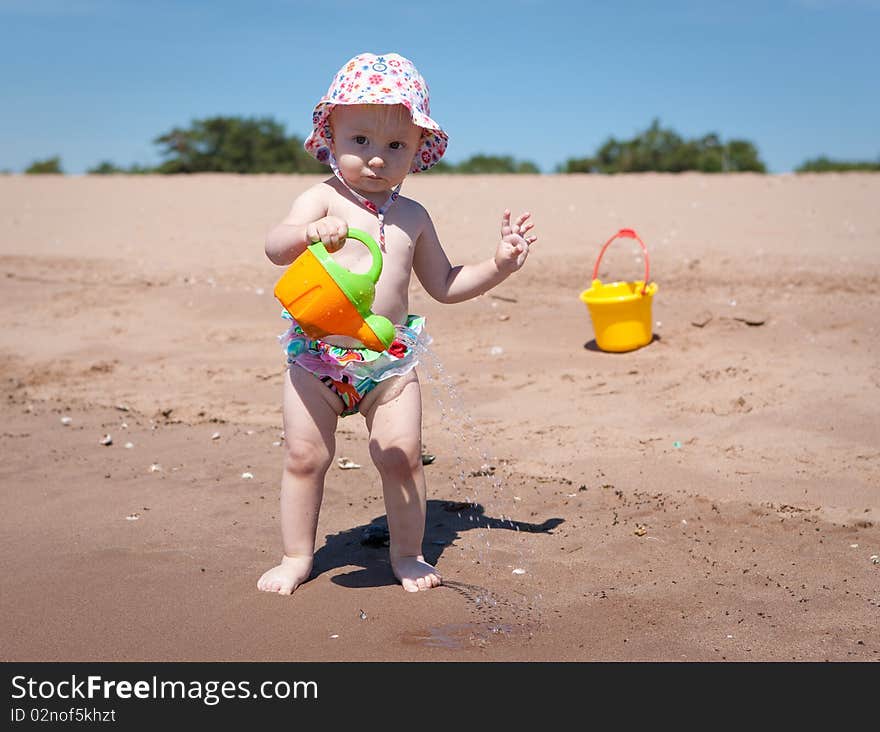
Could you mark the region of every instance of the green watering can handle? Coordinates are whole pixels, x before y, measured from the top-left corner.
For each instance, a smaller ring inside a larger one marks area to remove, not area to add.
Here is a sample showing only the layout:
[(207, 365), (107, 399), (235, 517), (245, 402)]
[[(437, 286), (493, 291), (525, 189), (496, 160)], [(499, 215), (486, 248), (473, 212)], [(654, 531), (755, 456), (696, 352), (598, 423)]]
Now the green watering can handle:
[(383, 258), (382, 253), (378, 245), (372, 237), (364, 231), (352, 228), (348, 228), (348, 238), (357, 240), (365, 244), (370, 251), (372, 256), (372, 265), (366, 274), (375, 285), (381, 274), (383, 266)]

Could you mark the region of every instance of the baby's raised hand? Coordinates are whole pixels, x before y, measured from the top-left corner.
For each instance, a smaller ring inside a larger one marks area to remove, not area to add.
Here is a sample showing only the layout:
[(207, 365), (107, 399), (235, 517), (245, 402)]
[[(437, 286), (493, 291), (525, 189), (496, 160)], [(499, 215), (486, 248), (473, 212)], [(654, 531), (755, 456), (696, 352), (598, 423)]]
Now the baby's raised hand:
[(347, 223), (335, 216), (326, 216), (307, 225), (306, 231), (306, 235), (310, 243), (323, 242), (328, 252), (333, 252), (341, 249), (347, 239), (348, 231), (348, 227)]
[(502, 217), (501, 230), (501, 240), (496, 251), (495, 258), (496, 265), (501, 272), (511, 273), (517, 271), (522, 267), (529, 253), (530, 245), (537, 241), (537, 236), (527, 233), (534, 227), (534, 223), (530, 220), (531, 214), (526, 212), (519, 215), (512, 226), (510, 220), (511, 212), (506, 208)]

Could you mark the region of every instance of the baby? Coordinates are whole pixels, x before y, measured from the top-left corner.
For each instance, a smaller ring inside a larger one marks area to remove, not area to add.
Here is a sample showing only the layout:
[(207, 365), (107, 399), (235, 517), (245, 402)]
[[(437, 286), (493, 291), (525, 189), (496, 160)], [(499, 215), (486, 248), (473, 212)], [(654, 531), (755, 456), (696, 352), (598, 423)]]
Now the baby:
[(398, 194), (406, 175), (429, 169), (445, 154), (448, 136), (430, 116), (428, 86), (410, 60), (393, 53), (378, 56), (365, 52), (350, 60), (336, 75), (328, 91), (313, 110), (313, 129), (305, 144), (306, 151), (332, 168), (334, 176), (308, 189), (295, 200), (288, 215), (267, 234), (266, 254), (273, 263), (287, 266), (312, 243), (322, 241), (340, 264), (356, 273), (368, 270), (370, 251), (359, 243), (344, 247), (349, 227), (366, 231), (379, 242), (385, 258), (372, 309), (394, 322), (397, 338), (385, 352), (376, 352), (345, 336), (310, 339), (294, 320), (281, 338), (289, 362), (283, 388), (283, 419), (286, 451), (281, 482), (280, 515), (283, 550), (281, 563), (265, 572), (256, 584), (260, 590), (289, 595), (311, 574), (325, 476), (335, 453), (335, 433), (338, 417), (360, 412), (369, 430), (369, 452), (381, 479), (390, 536), (390, 563), (395, 577), (408, 592), (424, 590), (441, 585), (440, 573), (423, 558), (422, 547), (426, 515), (426, 487), (421, 455), (421, 391), (415, 368), (420, 348), (429, 342), (423, 318), (409, 313), (408, 292), (412, 271), (430, 296), (443, 303), (461, 302), (485, 293), (522, 267), (535, 240), (529, 213), (523, 213), (512, 222), (509, 209), (502, 214), (500, 237), (494, 256), (477, 264), (451, 266), (427, 211), (419, 203)]

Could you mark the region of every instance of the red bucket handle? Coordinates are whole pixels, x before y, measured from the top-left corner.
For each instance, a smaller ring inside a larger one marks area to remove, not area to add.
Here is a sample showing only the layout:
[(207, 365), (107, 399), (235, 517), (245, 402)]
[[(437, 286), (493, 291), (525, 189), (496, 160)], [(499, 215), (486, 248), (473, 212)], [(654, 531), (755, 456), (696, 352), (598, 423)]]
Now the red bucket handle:
[(644, 252), (645, 266), (645, 273), (643, 289), (641, 294), (645, 295), (649, 279), (649, 257), (647, 247), (633, 229), (624, 228), (621, 229), (609, 239), (605, 243), (600, 251), (594, 266), (592, 277), (593, 281), (597, 279), (600, 262), (606, 250), (613, 241), (618, 238), (628, 238), (636, 240), (640, 245)]

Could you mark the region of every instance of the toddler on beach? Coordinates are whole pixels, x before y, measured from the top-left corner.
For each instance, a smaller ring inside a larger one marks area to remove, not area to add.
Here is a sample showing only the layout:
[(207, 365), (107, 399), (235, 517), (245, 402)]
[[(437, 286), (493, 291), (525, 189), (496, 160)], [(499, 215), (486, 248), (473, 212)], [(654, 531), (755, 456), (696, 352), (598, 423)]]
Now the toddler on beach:
[(329, 89), (313, 111), (313, 129), (304, 146), (309, 153), (330, 166), (334, 175), (297, 196), (288, 215), (268, 233), (265, 250), (272, 263), (289, 266), (311, 243), (321, 241), (342, 266), (359, 273), (367, 270), (371, 253), (360, 244), (344, 247), (349, 227), (365, 230), (379, 242), (385, 258), (372, 309), (395, 323), (396, 339), (386, 352), (374, 352), (350, 337), (331, 336), (319, 341), (308, 337), (294, 320), (281, 339), (289, 361), (283, 388), (283, 417), (286, 451), (281, 482), (280, 515), (283, 550), (281, 563), (265, 572), (256, 584), (260, 590), (288, 595), (310, 577), (325, 476), (335, 453), (335, 433), (338, 417), (361, 412), (369, 431), (369, 453), (380, 475), (390, 536), (390, 562), (394, 575), (407, 591), (425, 590), (442, 584), (438, 571), (424, 560), (422, 550), (426, 513), (426, 487), (421, 455), (421, 391), (415, 369), (420, 349), (429, 343), (423, 318), (409, 313), (408, 290), (413, 271), (428, 294), (443, 304), (466, 301), (490, 290), (522, 267), (536, 238), (529, 212), (521, 214), (512, 223), (509, 209), (502, 214), (500, 236), (494, 256), (477, 264), (451, 266), (427, 211), (417, 201), (398, 195), (406, 175), (430, 169), (445, 153), (448, 136), (430, 116), (428, 86), (410, 60), (399, 55), (362, 53), (349, 61), (335, 76)]

